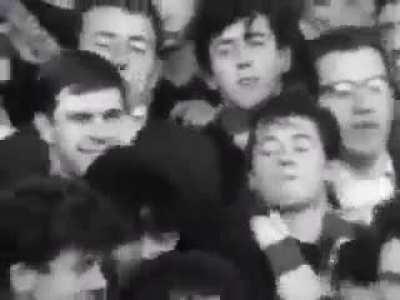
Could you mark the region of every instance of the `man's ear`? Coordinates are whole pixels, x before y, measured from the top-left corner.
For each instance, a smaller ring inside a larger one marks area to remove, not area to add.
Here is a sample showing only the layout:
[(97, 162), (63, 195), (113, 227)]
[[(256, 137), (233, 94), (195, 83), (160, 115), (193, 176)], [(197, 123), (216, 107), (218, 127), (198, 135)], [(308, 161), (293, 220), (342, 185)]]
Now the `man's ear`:
[(292, 50), (289, 48), (291, 47), (283, 47), (283, 48), (279, 50), (280, 69), (281, 69), (282, 74), (286, 73), (287, 72), (291, 69), (292, 65)]
[(54, 127), (51, 120), (43, 113), (35, 113), (34, 119), (33, 122), (35, 126), (38, 131), (41, 138), (43, 140), (48, 144), (51, 145), (54, 143)]
[(38, 279), (38, 275), (39, 275), (37, 271), (29, 267), (23, 263), (18, 263), (10, 266), (10, 285), (12, 290), (16, 295), (21, 294), (29, 294), (34, 291), (35, 286)]
[(211, 90), (216, 90), (218, 89), (218, 85), (213, 74), (208, 71), (202, 70), (200, 72), (201, 79), (202, 78), (207, 85)]
[(327, 162), (326, 160), (325, 165), (322, 178), (323, 178), (325, 182), (327, 182), (331, 181), (334, 176), (333, 171), (334, 173), (334, 160), (328, 160), (327, 158)]

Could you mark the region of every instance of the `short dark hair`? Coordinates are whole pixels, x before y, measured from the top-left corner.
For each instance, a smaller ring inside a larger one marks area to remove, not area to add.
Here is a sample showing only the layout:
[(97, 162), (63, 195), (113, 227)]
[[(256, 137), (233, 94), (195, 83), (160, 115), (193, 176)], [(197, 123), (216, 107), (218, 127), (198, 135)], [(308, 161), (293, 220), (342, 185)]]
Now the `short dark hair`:
[(317, 39), (309, 41), (309, 48), (314, 66), (316, 66), (319, 59), (332, 52), (352, 52), (364, 48), (370, 48), (378, 52), (382, 59), (391, 83), (392, 88), (396, 87), (393, 82), (392, 70), (390, 61), (381, 43), (381, 35), (378, 28), (361, 27), (351, 26), (344, 26), (327, 32), (323, 34)]
[(243, 282), (240, 277), (238, 269), (229, 261), (212, 253), (198, 251), (180, 252), (175, 252), (167, 253), (153, 260), (143, 262), (129, 277), (127, 284), (122, 287), (119, 294), (119, 299), (126, 300), (164, 299), (172, 291), (186, 291), (190, 294), (220, 295), (223, 300), (231, 300), (248, 299), (245, 295)]
[(64, 51), (64, 52), (41, 65), (37, 76), (33, 86), (35, 102), (35, 111), (43, 112), (51, 117), (57, 105), (56, 96), (65, 88), (71, 88), (71, 93), (76, 95), (107, 88), (117, 88), (121, 93), (124, 108), (127, 109), (126, 90), (122, 79), (117, 69), (110, 63), (98, 55), (87, 51), (73, 50)]
[(93, 252), (109, 251), (125, 241), (126, 231), (110, 202), (91, 189), (81, 181), (56, 178), (43, 178), (36, 177), (21, 183), (11, 190), (3, 192), (0, 196), (0, 234), (2, 242), (1, 253), (6, 256), (6, 260), (11, 264), (21, 262), (36, 269), (40, 270), (63, 250), (72, 247), (78, 250)]
[(379, 15), (385, 6), (389, 4), (396, 3), (399, 1), (397, 0), (375, 0), (375, 7), (376, 15)]
[[(156, 51), (159, 55), (162, 45), (162, 24), (160, 15), (155, 6), (153, 5), (152, 0), (78, 0), (76, 8), (83, 13), (87, 12), (96, 7), (106, 6), (110, 6), (120, 8), (129, 12), (133, 14), (141, 14), (149, 18), (152, 24), (155, 33), (156, 39)], [(83, 18), (78, 23), (76, 29), (76, 36), (79, 37), (82, 29)]]
[(299, 22), (302, 12), (302, 1), (294, 0), (220, 0), (216, 1), (210, 0), (203, 0), (200, 4), (197, 14), (193, 21), (192, 28), (192, 34), (195, 44), (195, 51), (197, 59), (201, 67), (206, 71), (211, 73), (209, 50), (210, 44), (213, 38), (222, 33), (225, 28), (237, 21), (244, 18), (249, 20), (249, 26), (255, 17), (259, 15), (266, 16), (269, 20), (272, 31), (279, 47), (289, 46), (293, 50), (294, 43), (299, 40), (300, 35)]
[[(244, 175), (244, 158), (242, 154), (221, 131), (212, 130), (201, 132), (164, 121), (155, 121), (149, 123), (139, 134), (133, 146), (115, 148), (100, 156), (89, 168), (85, 176), (89, 183), (96, 189), (111, 197), (127, 219), (136, 223), (133, 230), (139, 235), (150, 230), (148, 224), (153, 226), (153, 231), (160, 233), (170, 231), (176, 231), (180, 232), (191, 229), (189, 224), (204, 224), (206, 218), (214, 214), (219, 208), (231, 203)], [(152, 216), (152, 224), (147, 223), (140, 211), (144, 206)]]
[(281, 94), (271, 99), (257, 112), (252, 122), (249, 140), (246, 151), (249, 165), (247, 167), (252, 168), (252, 163), (254, 147), (257, 142), (257, 130), (262, 126), (268, 126), (280, 119), (294, 117), (303, 117), (313, 122), (316, 126), (321, 139), (325, 154), (328, 160), (332, 160), (337, 158), (339, 154), (341, 139), (339, 126), (334, 116), (326, 109), (318, 106), (316, 97), (310, 94), (305, 87), (297, 85), (284, 90)]

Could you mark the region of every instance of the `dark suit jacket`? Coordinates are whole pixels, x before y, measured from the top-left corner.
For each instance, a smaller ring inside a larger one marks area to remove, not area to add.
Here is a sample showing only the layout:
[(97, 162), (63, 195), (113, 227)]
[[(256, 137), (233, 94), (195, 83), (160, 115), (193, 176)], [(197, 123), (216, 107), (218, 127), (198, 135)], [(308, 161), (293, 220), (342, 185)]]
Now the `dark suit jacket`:
[(11, 186), (19, 181), (31, 176), (40, 175), (45, 176), (49, 174), (49, 157), (47, 144), (39, 138), (40, 137), (32, 125), (21, 129), (13, 135), (5, 139), (0, 141), (0, 189), (7, 188)]

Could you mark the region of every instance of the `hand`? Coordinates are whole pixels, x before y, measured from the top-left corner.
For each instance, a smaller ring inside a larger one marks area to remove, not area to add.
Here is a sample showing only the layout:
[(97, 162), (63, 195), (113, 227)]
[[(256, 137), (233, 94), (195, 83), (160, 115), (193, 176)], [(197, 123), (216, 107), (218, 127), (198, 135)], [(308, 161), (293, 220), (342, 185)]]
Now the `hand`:
[(170, 113), (170, 117), (173, 119), (181, 119), (184, 125), (199, 126), (204, 126), (213, 121), (219, 111), (218, 109), (212, 106), (203, 100), (190, 100), (179, 103), (174, 107)]
[(258, 215), (254, 216), (250, 219), (250, 227), (252, 231), (257, 242), (261, 249), (266, 249), (266, 248), (283, 240), (290, 235), (289, 230), (287, 226), (282, 219), (278, 213), (272, 213), (268, 216), (262, 216)]

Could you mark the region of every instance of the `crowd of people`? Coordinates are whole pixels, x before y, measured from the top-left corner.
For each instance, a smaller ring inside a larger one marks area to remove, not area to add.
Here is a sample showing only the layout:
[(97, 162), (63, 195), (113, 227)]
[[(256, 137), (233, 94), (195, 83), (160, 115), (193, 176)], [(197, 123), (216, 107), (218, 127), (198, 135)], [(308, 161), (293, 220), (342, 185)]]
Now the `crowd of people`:
[[(358, 1), (258, 0), (78, 0), (74, 1), (0, 0), (0, 299), (9, 300), (235, 300), (400, 299), (400, 106), (398, 98), (400, 85), (400, 0)], [(323, 15), (331, 7), (332, 13)]]

